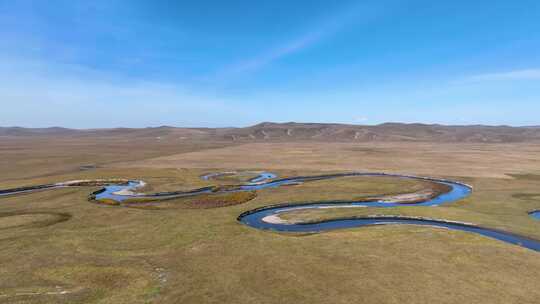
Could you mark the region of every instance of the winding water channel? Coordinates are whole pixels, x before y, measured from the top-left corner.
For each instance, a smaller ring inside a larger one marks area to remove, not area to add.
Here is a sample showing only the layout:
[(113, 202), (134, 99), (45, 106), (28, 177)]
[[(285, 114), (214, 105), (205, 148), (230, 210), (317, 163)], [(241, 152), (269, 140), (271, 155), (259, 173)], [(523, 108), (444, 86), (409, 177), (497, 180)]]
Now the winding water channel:
[(540, 220), (540, 210), (537, 210), (529, 212), (529, 215), (537, 220)]
[[(186, 191), (166, 192), (149, 194), (137, 193), (137, 189), (141, 188), (146, 184), (142, 181), (126, 180), (121, 182), (104, 180), (94, 181), (79, 181), (0, 190), (0, 197), (57, 188), (78, 186), (101, 185), (102, 189), (93, 193), (92, 198), (97, 200), (108, 199), (121, 202), (131, 198), (142, 198), (165, 199), (200, 195), (210, 193), (220, 193), (244, 191), (251, 191), (278, 187), (286, 185), (295, 185), (311, 181), (358, 176), (383, 176), (428, 181), (448, 186), (451, 190), (431, 198), (415, 203), (405, 203), (398, 201), (379, 200), (322, 202), (294, 204), (285, 204), (254, 209), (243, 213), (238, 218), (238, 222), (257, 229), (284, 232), (292, 232), (315, 233), (338, 229), (361, 227), (377, 225), (415, 225), (435, 227), (470, 232), (540, 252), (540, 241), (504, 231), (477, 226), (472, 224), (435, 219), (395, 216), (377, 216), (344, 218), (304, 223), (291, 223), (283, 220), (279, 217), (288, 212), (302, 210), (328, 208), (385, 208), (401, 206), (436, 206), (453, 202), (460, 200), (470, 195), (472, 191), (471, 186), (455, 181), (414, 176), (377, 173), (368, 173), (358, 172), (285, 178), (278, 179), (275, 174), (268, 172), (261, 172), (244, 184), (218, 190), (214, 187), (207, 187)], [(205, 181), (224, 175), (232, 175), (236, 172), (212, 173), (201, 176)], [(534, 211), (529, 214), (534, 217), (540, 217), (540, 211)]]

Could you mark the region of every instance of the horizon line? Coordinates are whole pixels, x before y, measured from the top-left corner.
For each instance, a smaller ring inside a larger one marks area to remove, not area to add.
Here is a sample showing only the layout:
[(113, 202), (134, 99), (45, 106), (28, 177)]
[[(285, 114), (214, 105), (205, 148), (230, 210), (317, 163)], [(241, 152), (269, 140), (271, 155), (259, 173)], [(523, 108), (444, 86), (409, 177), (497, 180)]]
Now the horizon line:
[(221, 127), (199, 126), (194, 126), (162, 125), (138, 127), (119, 126), (111, 127), (92, 127), (86, 128), (66, 127), (55, 125), (40, 127), (31, 127), (19, 125), (11, 126), (0, 126), (0, 128), (5, 129), (54, 129), (56, 128), (61, 129), (85, 131), (86, 130), (100, 130), (123, 129), (141, 129), (164, 128), (191, 129), (237, 129), (253, 127), (265, 124), (283, 125), (290, 124), (296, 124), (300, 125), (304, 124), (317, 125), (336, 125), (349, 126), (372, 127), (395, 124), (396, 125), (414, 125), (429, 126), (452, 127), (495, 127), (518, 128), (540, 128), (540, 124), (536, 125), (519, 125), (497, 124), (481, 124), (483, 123), (457, 124), (431, 123), (417, 122), (407, 122), (391, 121), (373, 124), (361, 124), (337, 122), (299, 122), (293, 121), (283, 122), (263, 121), (258, 123), (242, 126), (225, 126)]

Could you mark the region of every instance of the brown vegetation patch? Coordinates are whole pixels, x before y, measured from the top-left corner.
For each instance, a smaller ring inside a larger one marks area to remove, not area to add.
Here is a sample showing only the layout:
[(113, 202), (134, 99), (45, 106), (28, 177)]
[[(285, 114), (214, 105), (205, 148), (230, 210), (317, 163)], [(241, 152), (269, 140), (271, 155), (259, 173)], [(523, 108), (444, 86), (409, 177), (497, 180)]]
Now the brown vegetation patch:
[[(106, 198), (104, 199), (97, 199), (94, 201), (99, 203), (100, 204), (115, 206), (120, 205), (120, 202), (116, 201), (112, 199), (108, 199)], [(93, 198), (89, 199), (92, 200), (92, 199)]]
[(241, 204), (250, 201), (256, 197), (256, 191), (240, 191), (238, 192), (220, 193), (204, 194), (188, 197), (160, 200), (158, 198), (154, 199), (150, 198), (135, 198), (126, 200), (120, 203), (121, 206), (144, 209), (175, 209), (179, 208), (194, 209), (205, 209), (223, 207)]

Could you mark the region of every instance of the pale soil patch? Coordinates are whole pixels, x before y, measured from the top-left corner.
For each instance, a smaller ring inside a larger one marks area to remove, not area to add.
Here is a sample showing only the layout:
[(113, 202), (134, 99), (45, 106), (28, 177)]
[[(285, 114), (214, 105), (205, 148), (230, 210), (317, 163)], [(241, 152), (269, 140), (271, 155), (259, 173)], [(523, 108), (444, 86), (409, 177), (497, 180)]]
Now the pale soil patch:
[(434, 196), (436, 194), (431, 190), (423, 190), (425, 191), (420, 191), (416, 193), (411, 193), (401, 194), (389, 196), (385, 196), (378, 198), (379, 201), (386, 202), (400, 202), (404, 204), (409, 203), (413, 203), (427, 200)]
[(262, 221), (269, 223), (276, 224), (285, 224), (290, 223), (287, 221), (282, 219), (277, 215), (271, 215), (263, 218)]

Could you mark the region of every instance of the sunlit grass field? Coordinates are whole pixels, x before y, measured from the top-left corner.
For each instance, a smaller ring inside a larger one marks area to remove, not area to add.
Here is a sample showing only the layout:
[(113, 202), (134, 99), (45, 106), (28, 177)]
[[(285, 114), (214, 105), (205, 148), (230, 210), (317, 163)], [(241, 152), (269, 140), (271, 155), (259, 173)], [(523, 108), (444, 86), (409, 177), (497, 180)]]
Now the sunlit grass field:
[[(244, 203), (216, 208), (192, 208), (196, 199), (166, 201), (167, 208), (142, 209), (103, 205), (88, 201), (88, 195), (99, 187), (64, 188), (0, 199), (0, 302), (9, 303), (354, 303), (536, 303), (540, 296), (540, 256), (537, 252), (472, 234), (428, 227), (402, 226), (367, 227), (316, 234), (283, 234), (253, 229), (237, 222), (236, 217), (244, 211), (273, 204), (358, 199), (374, 195), (416, 192), (426, 187), (424, 182), (386, 177), (355, 177), (313, 182), (257, 191), (254, 198)], [(466, 200), (437, 207), (368, 208), (303, 211), (282, 216), (290, 221), (310, 221), (331, 218), (379, 214), (408, 215), (462, 221), (505, 230), (540, 239), (540, 223), (527, 215), (527, 211), (540, 208), (540, 182), (535, 170), (527, 174), (519, 174), (502, 178), (437, 174), (474, 185), (474, 193)], [(79, 179), (108, 178), (142, 179), (148, 183), (145, 192), (185, 190), (216, 184), (234, 184), (245, 180), (232, 178), (203, 181), (200, 176), (208, 172), (255, 169), (248, 167), (218, 167), (198, 169), (104, 166), (97, 169), (4, 180), (1, 184), (3, 188)], [(269, 168), (280, 176), (308, 175), (342, 171), (321, 171), (315, 168), (289, 170)]]

